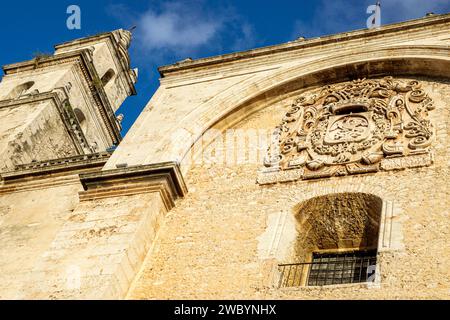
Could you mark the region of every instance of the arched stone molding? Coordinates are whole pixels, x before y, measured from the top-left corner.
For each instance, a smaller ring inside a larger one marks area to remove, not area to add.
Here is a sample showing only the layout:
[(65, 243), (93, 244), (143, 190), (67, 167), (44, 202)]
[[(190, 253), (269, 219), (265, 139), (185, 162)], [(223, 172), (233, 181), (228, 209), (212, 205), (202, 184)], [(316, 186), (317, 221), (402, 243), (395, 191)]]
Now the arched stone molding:
[(296, 220), (297, 232), (297, 240), (294, 247), (292, 261), (295, 262), (310, 262), (311, 256), (314, 252), (362, 250), (373, 250), (378, 248), (379, 233), (383, 203), (382, 199), (371, 194), (355, 192), (356, 193), (336, 193), (312, 198), (301, 203), (295, 207), (294, 214)]
[(296, 216), (302, 205), (314, 199), (334, 195), (357, 194), (364, 194), (381, 200), (381, 210), (378, 234), (377, 247), (379, 261), (376, 271), (377, 275), (375, 283), (370, 286), (378, 285), (381, 278), (382, 271), (383, 255), (388, 254), (403, 253), (405, 249), (403, 240), (402, 221), (407, 220), (407, 215), (404, 211), (400, 202), (396, 201), (395, 191), (387, 189), (377, 184), (369, 183), (365, 180), (356, 181), (356, 179), (341, 179), (340, 183), (331, 185), (327, 179), (310, 183), (305, 183), (297, 187), (290, 202), (291, 206), (287, 209), (281, 209), (278, 213), (274, 213), (268, 216), (266, 231), (259, 238), (258, 253), (261, 263), (262, 272), (265, 276), (264, 285), (271, 287), (278, 287), (280, 276), (277, 264), (283, 263), (300, 262), (302, 261), (294, 261), (298, 256), (296, 249), (298, 242), (298, 232)]
[[(246, 110), (233, 120), (227, 119), (254, 100), (264, 100), (275, 94), (284, 94), (301, 89), (305, 89), (311, 86), (350, 80), (355, 78), (376, 77), (387, 75), (397, 76), (405, 75), (441, 77), (448, 77), (444, 70), (448, 70), (450, 66), (450, 48), (443, 51), (429, 48), (433, 54), (429, 55), (421, 55), (427, 48), (411, 48), (407, 51), (402, 48), (391, 48), (387, 50), (380, 50), (352, 56), (354, 62), (349, 62), (349, 56), (331, 57), (281, 70), (268, 77), (262, 77), (257, 80), (251, 78), (239, 84), (237, 91), (235, 87), (230, 88), (198, 108), (204, 111), (199, 115), (193, 111), (182, 119), (183, 131), (197, 135), (193, 137), (195, 141), (208, 129), (219, 122), (225, 120), (229, 124), (238, 122), (247, 117), (252, 113), (258, 110)], [(187, 154), (186, 143), (184, 148), (175, 154), (179, 161)], [(146, 158), (147, 162), (152, 156)], [(375, 53), (380, 53), (376, 57)]]
[(394, 190), (388, 190), (383, 186), (371, 183), (366, 180), (360, 179), (340, 179), (339, 183), (330, 184), (327, 179), (310, 183), (305, 183), (295, 189), (296, 191), (292, 193), (291, 203), (296, 203), (289, 208), (281, 209), (279, 213), (272, 214), (268, 219), (268, 226), (264, 234), (259, 237), (259, 257), (264, 260), (267, 259), (274, 259), (280, 262), (290, 258), (293, 254), (292, 249), (296, 240), (295, 216), (299, 207), (306, 202), (314, 198), (337, 194), (348, 194), (357, 193), (366, 194), (380, 198), (382, 200), (381, 211), (381, 218), (378, 239), (378, 252), (404, 250), (403, 238), (401, 221), (404, 217), (401, 205), (396, 199), (396, 195)]
[[(233, 85), (201, 104), (193, 107), (188, 114), (177, 114), (177, 110), (171, 110), (172, 114), (170, 121), (174, 123), (168, 130), (162, 131), (147, 125), (151, 119), (155, 121), (166, 121), (166, 110), (154, 108), (145, 112), (125, 139), (136, 139), (141, 136), (146, 138), (143, 145), (130, 144), (125, 148), (119, 148), (108, 163), (105, 169), (111, 169), (126, 158), (129, 164), (142, 164), (169, 161), (181, 162), (188, 153), (193, 145), (206, 130), (222, 122), (228, 128), (266, 105), (254, 101), (268, 101), (276, 96), (285, 95), (317, 85), (347, 81), (353, 79), (369, 77), (394, 76), (426, 76), (442, 78), (449, 78), (445, 70), (450, 69), (450, 48), (442, 46), (394, 46), (388, 48), (365, 51), (352, 54), (343, 54), (326, 57), (312, 61), (299, 62), (288, 67), (284, 66), (272, 71), (268, 74), (257, 74)], [(149, 105), (155, 106), (164, 102), (164, 95), (157, 93)], [(127, 154), (134, 154), (133, 158), (127, 158)], [(153, 135), (159, 139), (150, 139)], [(130, 147), (139, 149), (131, 151)]]

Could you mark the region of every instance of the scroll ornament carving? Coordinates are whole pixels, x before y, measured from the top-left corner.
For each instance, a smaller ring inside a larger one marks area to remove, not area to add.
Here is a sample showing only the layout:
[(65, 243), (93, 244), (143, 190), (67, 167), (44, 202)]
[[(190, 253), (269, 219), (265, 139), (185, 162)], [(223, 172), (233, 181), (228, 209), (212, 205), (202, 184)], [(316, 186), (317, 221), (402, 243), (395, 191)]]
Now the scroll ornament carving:
[[(390, 170), (431, 165), (432, 159), (429, 148), (435, 135), (433, 126), (428, 119), (428, 113), (435, 108), (432, 100), (417, 81), (404, 82), (394, 80), (391, 76), (382, 79), (372, 80), (363, 79), (324, 87), (318, 94), (300, 96), (293, 104), (273, 133), (264, 164), (265, 168), (261, 171), (258, 180), (261, 184), (292, 180), (287, 172), (278, 175), (275, 173), (295, 169), (295, 177), (299, 176), (298, 172), (302, 170), (301, 179), (307, 179)], [(402, 161), (397, 160), (401, 157)]]

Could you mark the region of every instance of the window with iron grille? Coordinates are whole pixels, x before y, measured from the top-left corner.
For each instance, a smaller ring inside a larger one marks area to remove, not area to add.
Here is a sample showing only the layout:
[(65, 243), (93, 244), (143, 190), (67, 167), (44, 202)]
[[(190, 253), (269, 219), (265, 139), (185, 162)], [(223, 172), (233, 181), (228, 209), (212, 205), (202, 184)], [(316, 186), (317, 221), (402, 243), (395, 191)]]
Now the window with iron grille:
[(303, 263), (285, 264), (279, 265), (281, 275), (279, 283), (280, 287), (307, 286), (320, 286), (338, 284), (357, 283), (373, 281), (375, 273), (376, 259), (376, 250), (368, 251), (356, 251), (341, 253), (313, 253), (312, 262), (308, 263)]

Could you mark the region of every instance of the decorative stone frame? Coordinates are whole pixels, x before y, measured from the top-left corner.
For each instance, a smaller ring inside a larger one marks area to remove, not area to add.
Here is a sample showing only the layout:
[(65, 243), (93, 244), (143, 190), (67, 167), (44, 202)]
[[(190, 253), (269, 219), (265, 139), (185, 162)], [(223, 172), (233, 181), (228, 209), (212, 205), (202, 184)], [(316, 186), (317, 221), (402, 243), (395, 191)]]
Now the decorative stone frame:
[[(363, 193), (375, 196), (382, 200), (381, 215), (381, 219), (379, 227), (377, 252), (378, 250), (378, 256), (388, 253), (402, 252), (405, 250), (402, 230), (403, 210), (399, 202), (395, 201), (395, 195), (387, 194), (385, 190), (380, 186), (367, 183), (363, 181), (357, 184), (344, 184), (330, 187), (326, 180), (321, 180), (311, 184), (305, 191), (305, 188), (298, 188), (299, 190), (294, 197), (296, 205), (292, 206), (290, 210), (283, 210), (272, 215), (265, 233), (260, 236), (259, 241), (259, 256), (262, 262), (263, 273), (265, 277), (264, 285), (270, 288), (278, 288), (279, 279), (278, 264), (285, 262), (286, 257), (291, 253), (292, 247), (295, 243), (296, 232), (295, 225), (294, 211), (303, 203), (314, 198), (335, 194), (354, 193)], [(364, 286), (377, 288), (380, 284), (380, 277), (376, 277), (375, 283), (362, 283), (335, 285), (330, 287), (345, 287)], [(298, 290), (299, 288), (308, 290), (312, 287), (295, 287), (293, 288), (284, 288), (281, 290)], [(376, 275), (382, 275), (382, 269), (377, 262)]]

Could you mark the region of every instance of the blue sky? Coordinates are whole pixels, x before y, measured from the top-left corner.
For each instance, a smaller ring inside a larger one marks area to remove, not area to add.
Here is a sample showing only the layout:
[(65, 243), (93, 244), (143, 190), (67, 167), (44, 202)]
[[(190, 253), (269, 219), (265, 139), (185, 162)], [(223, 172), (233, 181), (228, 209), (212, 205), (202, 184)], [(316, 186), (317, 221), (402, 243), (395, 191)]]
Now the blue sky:
[[(127, 132), (158, 86), (158, 66), (172, 63), (189, 57), (193, 59), (286, 42), (302, 36), (307, 38), (365, 28), (368, 15), (366, 9), (368, 5), (375, 4), (376, 0), (270, 0), (175, 0), (171, 1), (151, 0), (94, 0), (51, 1), (47, 0), (35, 1), (24, 0), (20, 1), (2, 1), (0, 6), (2, 14), (0, 22), (0, 31), (2, 46), (0, 50), (0, 65), (31, 59), (36, 52), (52, 53), (54, 44), (115, 29), (137, 26), (130, 51), (133, 67), (139, 67), (139, 78), (137, 86), (138, 95), (127, 99), (118, 112), (125, 115), (123, 134)], [(382, 25), (423, 17), (427, 12), (442, 13), (450, 13), (450, 0), (382, 0)], [(66, 26), (66, 8), (73, 3), (81, 8), (81, 30), (68, 30)]]

